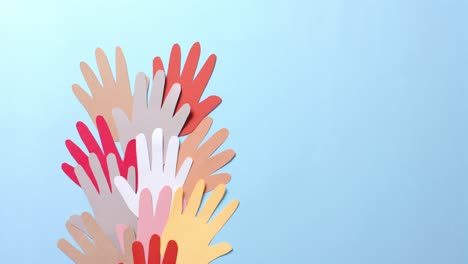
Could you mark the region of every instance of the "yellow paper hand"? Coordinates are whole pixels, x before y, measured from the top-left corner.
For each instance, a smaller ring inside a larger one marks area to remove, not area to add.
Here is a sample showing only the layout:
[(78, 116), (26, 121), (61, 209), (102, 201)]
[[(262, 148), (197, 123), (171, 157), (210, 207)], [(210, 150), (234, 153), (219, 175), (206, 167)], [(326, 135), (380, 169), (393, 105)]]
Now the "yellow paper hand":
[(214, 237), (226, 223), (236, 210), (239, 204), (239, 200), (233, 200), (216, 216), (209, 222), (208, 222), (211, 217), (224, 196), (226, 189), (224, 184), (218, 185), (204, 206), (197, 215), (205, 188), (205, 181), (199, 180), (195, 187), (184, 211), (182, 211), (183, 189), (179, 188), (176, 192), (168, 221), (162, 235), (161, 252), (164, 253), (169, 240), (177, 241), (178, 249), (177, 263), (203, 264), (208, 263), (225, 254), (229, 253), (232, 249), (231, 245), (225, 242), (212, 246), (209, 245)]

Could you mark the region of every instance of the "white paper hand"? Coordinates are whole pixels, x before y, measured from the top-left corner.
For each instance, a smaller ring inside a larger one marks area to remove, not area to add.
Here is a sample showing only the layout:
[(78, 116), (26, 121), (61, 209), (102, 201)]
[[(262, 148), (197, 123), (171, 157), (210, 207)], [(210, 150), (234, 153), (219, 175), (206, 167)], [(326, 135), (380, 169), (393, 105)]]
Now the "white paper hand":
[(148, 151), (147, 140), (144, 134), (137, 135), (136, 140), (137, 162), (139, 178), (138, 187), (138, 191), (135, 193), (125, 178), (121, 177), (115, 177), (114, 183), (131, 211), (137, 216), (139, 211), (139, 202), (141, 191), (146, 188), (150, 190), (152, 195), (153, 205), (155, 207), (157, 203), (159, 193), (164, 186), (168, 186), (174, 191), (183, 186), (192, 165), (192, 159), (189, 157), (185, 159), (176, 176), (176, 171), (180, 141), (177, 136), (172, 136), (169, 140), (165, 163), (163, 156), (163, 146), (164, 142), (163, 137), (163, 130), (157, 127), (152, 134), (152, 156), (151, 160)]

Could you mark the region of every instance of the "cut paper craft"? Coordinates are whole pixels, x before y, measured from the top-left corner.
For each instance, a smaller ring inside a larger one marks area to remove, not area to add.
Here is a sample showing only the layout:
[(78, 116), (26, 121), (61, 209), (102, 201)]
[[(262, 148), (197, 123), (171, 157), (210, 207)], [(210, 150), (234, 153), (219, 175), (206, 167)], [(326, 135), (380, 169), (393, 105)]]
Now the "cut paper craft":
[[(98, 116), (96, 119), (96, 123), (102, 146), (102, 148), (98, 143), (86, 125), (82, 122), (78, 122), (76, 126), (79, 134), (89, 153), (95, 153), (97, 156), (103, 169), (109, 187), (110, 189), (112, 185), (110, 181), (109, 171), (107, 167), (106, 157), (110, 154), (114, 154), (116, 158), (120, 175), (126, 178), (130, 171), (134, 169), (136, 185), (137, 187), (136, 150), (135, 140), (129, 141), (123, 160), (113, 140), (110, 130), (104, 117)], [(66, 140), (66, 146), (72, 156), (75, 160), (84, 170), (98, 191), (97, 183), (91, 169), (87, 154), (71, 140)], [(75, 173), (75, 167), (67, 163), (62, 163), (62, 169), (69, 178), (78, 185), (80, 184)]]
[[(90, 166), (98, 184), (98, 192), (93, 185), (83, 168), (79, 165), (75, 168), (76, 174), (95, 215), (97, 223), (101, 226), (107, 236), (118, 246), (119, 244), (116, 233), (116, 225), (121, 224), (131, 227), (135, 231), (138, 218), (131, 212), (120, 194), (114, 186), (109, 190), (107, 182), (97, 156), (91, 152), (89, 159)], [(107, 156), (107, 163), (112, 180), (119, 175), (116, 159), (112, 153)], [(135, 186), (134, 173), (130, 173), (127, 181), (122, 177), (135, 194)], [(72, 216), (70, 222), (78, 228), (84, 231), (83, 226), (78, 216)]]
[(139, 201), (142, 189), (148, 188), (151, 191), (153, 203), (153, 209), (155, 209), (158, 199), (158, 195), (164, 186), (168, 186), (173, 190), (182, 187), (189, 172), (192, 164), (192, 159), (187, 157), (176, 176), (176, 169), (178, 158), (179, 145), (180, 143), (178, 137), (171, 137), (168, 146), (167, 154), (164, 163), (163, 152), (163, 132), (161, 128), (156, 128), (152, 135), (152, 157), (150, 160), (147, 145), (147, 140), (144, 134), (140, 134), (136, 137), (137, 161), (139, 173), (139, 181), (137, 194), (123, 177), (116, 177), (114, 181), (116, 186), (121, 194), (127, 205), (134, 214), (138, 216), (139, 208)]
[[(137, 228), (138, 231), (137, 236), (137, 240), (141, 242), (144, 247), (145, 252), (149, 253), (149, 245), (151, 236), (155, 234), (161, 235), (167, 221), (169, 215), (172, 198), (172, 190), (166, 185), (159, 194), (158, 203), (156, 206), (156, 210), (153, 210), (152, 194), (149, 189), (142, 190), (139, 203), (139, 214)], [(124, 249), (124, 235), (125, 231), (128, 227), (125, 225), (117, 225), (116, 230), (117, 230), (117, 234), (121, 248)]]
[(131, 117), (133, 100), (130, 88), (130, 84), (127, 67), (124, 55), (121, 48), (117, 46), (116, 51), (116, 78), (114, 78), (108, 59), (103, 50), (97, 47), (95, 53), (97, 64), (102, 81), (102, 85), (96, 75), (87, 63), (83, 62), (80, 63), (81, 71), (89, 88), (91, 95), (86, 92), (79, 84), (73, 84), (72, 89), (76, 97), (87, 111), (94, 123), (98, 115), (104, 116), (109, 123), (109, 126), (115, 141), (119, 141), (118, 136), (112, 117), (112, 109), (118, 107)]
[[(149, 251), (145, 254), (145, 250), (141, 242), (137, 241), (133, 242), (133, 258), (134, 264), (176, 264), (177, 261), (178, 247), (176, 242), (172, 240), (168, 242), (163, 258), (162, 263), (161, 260), (160, 247), (161, 243), (159, 235), (153, 235), (151, 238)], [(145, 255), (148, 255), (150, 256), (145, 258)], [(189, 263), (195, 263), (194, 261)], [(183, 263), (182, 261), (178, 263)], [(148, 260), (146, 263), (146, 259)]]
[(81, 216), (82, 221), (86, 227), (87, 235), (75, 227), (69, 222), (66, 223), (66, 228), (72, 237), (81, 249), (81, 251), (64, 239), (60, 239), (57, 244), (58, 248), (72, 260), (78, 264), (94, 264), (98, 263), (103, 264), (128, 263), (133, 263), (132, 245), (135, 240), (135, 235), (131, 229), (127, 229), (124, 236), (125, 242), (125, 251), (123, 252), (117, 249), (111, 241), (89, 213), (85, 212)]
[[(217, 56), (212, 53), (199, 69), (201, 48), (198, 42), (191, 47), (185, 62), (181, 62), (181, 50), (178, 44), (173, 45), (167, 67), (167, 77), (160, 57), (154, 57), (152, 81), (142, 72), (136, 75), (134, 91), (132, 95), (125, 57), (120, 47), (116, 47), (116, 58), (115, 75), (104, 52), (100, 47), (95, 52), (98, 71), (93, 71), (87, 63), (81, 61), (80, 68), (89, 90), (73, 83), (72, 89), (76, 97), (86, 110), (96, 126), (98, 133), (95, 137), (83, 122), (78, 122), (76, 126), (84, 147), (80, 147), (71, 140), (65, 140), (66, 147), (76, 163), (62, 163), (62, 171), (83, 190), (94, 214), (86, 213), (71, 216), (65, 225), (74, 241), (74, 245), (61, 238), (57, 244), (58, 248), (74, 262), (80, 264), (177, 264), (203, 264), (208, 263), (232, 251), (232, 246), (226, 242), (218, 243), (212, 241), (240, 205), (238, 200), (231, 201), (215, 215), (217, 209), (225, 195), (226, 185), (231, 179), (231, 175), (221, 171), (236, 155), (233, 149), (220, 149), (229, 136), (229, 131), (225, 128), (218, 130), (211, 136), (207, 136), (213, 121), (208, 115), (221, 103), (221, 98), (213, 95), (201, 100), (215, 66)], [(181, 144), (179, 136), (187, 136)], [(203, 199), (208, 191), (213, 192)]]
[(229, 135), (229, 131), (225, 128), (218, 131), (205, 142), (206, 143), (201, 144), (208, 132), (211, 126), (213, 121), (210, 117), (206, 117), (191, 134), (190, 133), (182, 143), (179, 153), (178, 170), (179, 169), (187, 157), (191, 157), (193, 161), (189, 174), (184, 184), (184, 195), (186, 198), (190, 197), (193, 189), (198, 181), (198, 180), (203, 179), (206, 184), (205, 192), (208, 192), (212, 190), (220, 184), (226, 184), (231, 180), (231, 175), (227, 173), (223, 173), (213, 174), (223, 167), (233, 159), (235, 155), (235, 151), (231, 149), (225, 150), (216, 155), (212, 156), (215, 151), (223, 144)]
[[(190, 108), (189, 104), (182, 105), (175, 114), (175, 110), (181, 89), (179, 84), (175, 83), (171, 86), (171, 91), (162, 104), (164, 88), (165, 78), (163, 71), (158, 71), (154, 77), (150, 96), (148, 96), (148, 88), (149, 84), (144, 73), (138, 73), (135, 82), (135, 86), (133, 110), (133, 116), (126, 115), (125, 111), (119, 108), (114, 108), (113, 113), (122, 148), (123, 151), (127, 145), (127, 142), (135, 138), (139, 133), (143, 133), (149, 140), (148, 147), (151, 147), (151, 135), (156, 128), (162, 128), (164, 131), (164, 149), (167, 149), (167, 145), (171, 136), (178, 136), (187, 119), (190, 112)], [(151, 153), (151, 149), (147, 150)]]
[(137, 240), (141, 242), (146, 252), (150, 252), (150, 240), (153, 234), (161, 235), (164, 228), (166, 224), (170, 211), (172, 199), (172, 190), (167, 185), (160, 191), (155, 211), (153, 207), (152, 195), (149, 189), (143, 189), (140, 196), (139, 207), (139, 212), (137, 230)]
[[(171, 90), (169, 87), (173, 87), (173, 83), (179, 83), (182, 90), (177, 106), (176, 111), (182, 108), (187, 102), (190, 106), (190, 115), (185, 125), (180, 134), (181, 137), (192, 132), (203, 119), (221, 103), (221, 98), (217, 96), (210, 96), (201, 102), (200, 100), (214, 69), (216, 61), (216, 55), (211, 54), (195, 78), (195, 75), (200, 57), (201, 49), (200, 45), (197, 41), (191, 48), (187, 58), (182, 73), (181, 70), (181, 50), (178, 44), (173, 45), (170, 57), (166, 79), (166, 88), (164, 92), (164, 100), (166, 100)], [(159, 71), (164, 69), (162, 61), (160, 57), (155, 57), (153, 61), (153, 77)]]
[(176, 191), (173, 203), (168, 221), (162, 235), (162, 245), (161, 252), (164, 252), (165, 246), (169, 240), (177, 241), (178, 249), (178, 263), (194, 263), (201, 264), (208, 263), (219, 257), (228, 253), (232, 250), (232, 246), (225, 242), (211, 246), (209, 245), (214, 237), (226, 223), (235, 211), (239, 204), (239, 200), (233, 200), (217, 215), (209, 221), (224, 196), (226, 189), (224, 184), (218, 185), (202, 208), (200, 206), (205, 186), (204, 180), (200, 180), (196, 185), (184, 211), (182, 213), (183, 189), (181, 188)]

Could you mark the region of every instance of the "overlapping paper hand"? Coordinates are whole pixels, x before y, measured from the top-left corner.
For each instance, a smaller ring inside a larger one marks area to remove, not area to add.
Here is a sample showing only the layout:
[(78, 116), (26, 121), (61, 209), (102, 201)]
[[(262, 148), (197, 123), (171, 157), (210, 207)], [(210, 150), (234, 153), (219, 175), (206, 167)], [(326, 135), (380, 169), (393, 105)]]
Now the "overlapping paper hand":
[[(228, 130), (223, 128), (204, 141), (214, 120), (207, 115), (221, 103), (221, 97), (211, 96), (199, 102), (215, 67), (216, 57), (213, 53), (196, 75), (201, 50), (198, 42), (192, 46), (181, 72), (181, 52), (178, 43), (173, 46), (166, 76), (161, 58), (157, 57), (153, 59), (153, 77), (151, 81), (143, 72), (137, 74), (132, 95), (125, 58), (121, 49), (116, 47), (116, 74), (114, 78), (108, 59), (101, 49), (96, 49), (96, 59), (102, 83), (87, 63), (81, 62), (81, 70), (89, 88), (90, 94), (77, 83), (72, 86), (74, 94), (87, 111), (97, 129), (100, 143), (93, 135), (89, 127), (82, 122), (77, 122), (77, 129), (86, 151), (70, 140), (66, 140), (66, 147), (77, 164), (62, 163), (62, 170), (76, 185), (80, 186), (90, 204), (93, 214), (85, 212), (80, 215), (72, 215), (66, 225), (68, 231), (80, 250), (62, 238), (58, 243), (58, 248), (76, 263), (88, 264), (117, 263), (131, 264), (158, 263), (199, 264), (208, 263), (231, 251), (232, 247), (226, 242), (210, 246), (211, 241), (237, 209), (239, 202), (235, 200), (230, 202), (218, 215), (212, 216), (224, 196), (227, 184), (231, 178), (229, 173), (216, 173), (234, 158), (235, 152), (230, 149), (215, 153), (228, 137)], [(203, 207), (201, 203), (204, 194), (214, 190)], [(179, 136), (187, 136), (181, 143)], [(115, 143), (120, 142), (120, 151)]]

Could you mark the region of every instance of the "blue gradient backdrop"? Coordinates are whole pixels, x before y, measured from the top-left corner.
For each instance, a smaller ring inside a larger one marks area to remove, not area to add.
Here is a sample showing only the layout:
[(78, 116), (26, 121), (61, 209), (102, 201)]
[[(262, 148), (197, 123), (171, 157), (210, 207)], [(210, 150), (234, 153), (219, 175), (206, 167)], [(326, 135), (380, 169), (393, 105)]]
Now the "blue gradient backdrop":
[(114, 62), (114, 47), (119, 44), (125, 52), (132, 81), (139, 70), (150, 74), (152, 58), (160, 54), (167, 63), (172, 43), (180, 42), (184, 57), (193, 42), (201, 41), (203, 61), (211, 52), (219, 55), (216, 69), (205, 94), (218, 94), (225, 100), (213, 114), (215, 130), (226, 126), (232, 132), (225, 146), (234, 148), (239, 155), (226, 169), (233, 174), (227, 199), (239, 198), (242, 205), (215, 241), (229, 241), (235, 250), (216, 263), (319, 263), (323, 264), (468, 263), (468, 15), (468, 1), (246, 1), (123, 1), (59, 0), (27, 1), (2, 1), (0, 12), (0, 79), (2, 98), (0, 106), (1, 169), (0, 254), (3, 263), (71, 263), (55, 246), (59, 238), (68, 237), (64, 224), (69, 216), (89, 209), (85, 196), (60, 170), (61, 161), (72, 161), (63, 142), (68, 138), (79, 141), (74, 122), (81, 120), (90, 124), (90, 119), (71, 91), (72, 82), (84, 83), (78, 63), (85, 60), (95, 69), (94, 49), (101, 46)]

